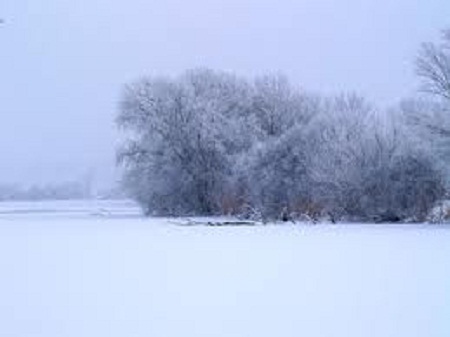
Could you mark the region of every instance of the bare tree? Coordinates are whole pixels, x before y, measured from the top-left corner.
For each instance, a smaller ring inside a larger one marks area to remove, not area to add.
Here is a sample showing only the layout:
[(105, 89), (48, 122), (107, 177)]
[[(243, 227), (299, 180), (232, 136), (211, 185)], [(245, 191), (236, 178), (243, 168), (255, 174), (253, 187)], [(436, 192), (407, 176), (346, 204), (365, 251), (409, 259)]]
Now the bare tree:
[(423, 80), (423, 90), (428, 93), (438, 96), (446, 100), (450, 100), (450, 29), (444, 31), (442, 34), (442, 41), (440, 44), (430, 43), (425, 43), (423, 44), (418, 58), (417, 59), (416, 69), (417, 73)]

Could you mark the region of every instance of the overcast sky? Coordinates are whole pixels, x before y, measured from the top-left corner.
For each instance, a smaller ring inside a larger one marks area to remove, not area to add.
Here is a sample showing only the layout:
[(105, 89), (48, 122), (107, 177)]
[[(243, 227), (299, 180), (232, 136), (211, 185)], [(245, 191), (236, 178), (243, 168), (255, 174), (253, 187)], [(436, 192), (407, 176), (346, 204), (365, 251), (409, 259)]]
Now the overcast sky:
[(187, 68), (202, 66), (234, 71), (243, 75), (254, 75), (269, 71), (286, 73), (293, 83), (310, 90), (331, 93), (353, 90), (385, 105), (394, 104), (399, 98), (413, 94), (417, 87), (413, 64), (420, 42), (437, 39), (440, 30), (450, 25), (450, 0), (154, 0), (0, 0), (0, 17), (5, 21), (0, 27), (0, 182), (22, 181), (26, 183), (77, 178), (92, 169), (100, 176), (110, 175), (117, 138), (114, 122), (121, 85), (145, 74), (176, 74)]

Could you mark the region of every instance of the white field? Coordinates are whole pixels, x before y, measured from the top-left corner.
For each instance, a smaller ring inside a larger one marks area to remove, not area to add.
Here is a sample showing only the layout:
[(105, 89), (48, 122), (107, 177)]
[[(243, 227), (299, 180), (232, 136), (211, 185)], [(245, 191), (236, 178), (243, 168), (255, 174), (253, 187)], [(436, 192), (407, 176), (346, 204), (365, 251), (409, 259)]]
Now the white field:
[(307, 337), (450, 337), (450, 228), (435, 226), (368, 226), (356, 225), (322, 226), (303, 225), (244, 227), (181, 227), (169, 219), (143, 219), (132, 204), (124, 202), (62, 202), (58, 203), (0, 203), (0, 337)]

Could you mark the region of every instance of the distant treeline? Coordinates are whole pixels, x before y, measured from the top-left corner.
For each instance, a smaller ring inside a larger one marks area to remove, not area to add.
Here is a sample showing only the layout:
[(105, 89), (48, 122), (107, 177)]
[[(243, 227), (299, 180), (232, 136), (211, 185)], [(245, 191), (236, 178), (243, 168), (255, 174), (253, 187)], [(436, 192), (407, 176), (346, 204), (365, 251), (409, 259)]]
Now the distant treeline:
[(66, 183), (39, 185), (35, 185), (27, 187), (16, 185), (0, 184), (0, 201), (14, 201), (37, 200), (58, 200), (77, 199), (81, 199), (90, 197), (90, 190), (86, 188), (85, 184), (76, 182), (66, 182)]
[(63, 200), (86, 199), (94, 198), (99, 199), (122, 199), (126, 197), (123, 191), (119, 187), (94, 191), (90, 186), (82, 182), (65, 182), (61, 183), (57, 183), (40, 185), (25, 186), (10, 184), (0, 184), (0, 201), (28, 201), (51, 200)]

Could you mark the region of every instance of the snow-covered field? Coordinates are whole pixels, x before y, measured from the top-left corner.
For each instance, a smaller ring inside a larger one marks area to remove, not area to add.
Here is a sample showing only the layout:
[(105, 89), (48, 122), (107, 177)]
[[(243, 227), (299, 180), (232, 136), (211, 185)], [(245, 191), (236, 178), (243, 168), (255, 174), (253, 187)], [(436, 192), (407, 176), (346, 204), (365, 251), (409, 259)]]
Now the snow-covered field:
[(172, 219), (141, 219), (138, 209), (130, 202), (0, 203), (0, 337), (19, 337), (272, 337), (379, 337), (450, 336), (450, 228), (435, 226), (307, 226), (211, 227), (205, 226), (185, 227), (176, 225)]

